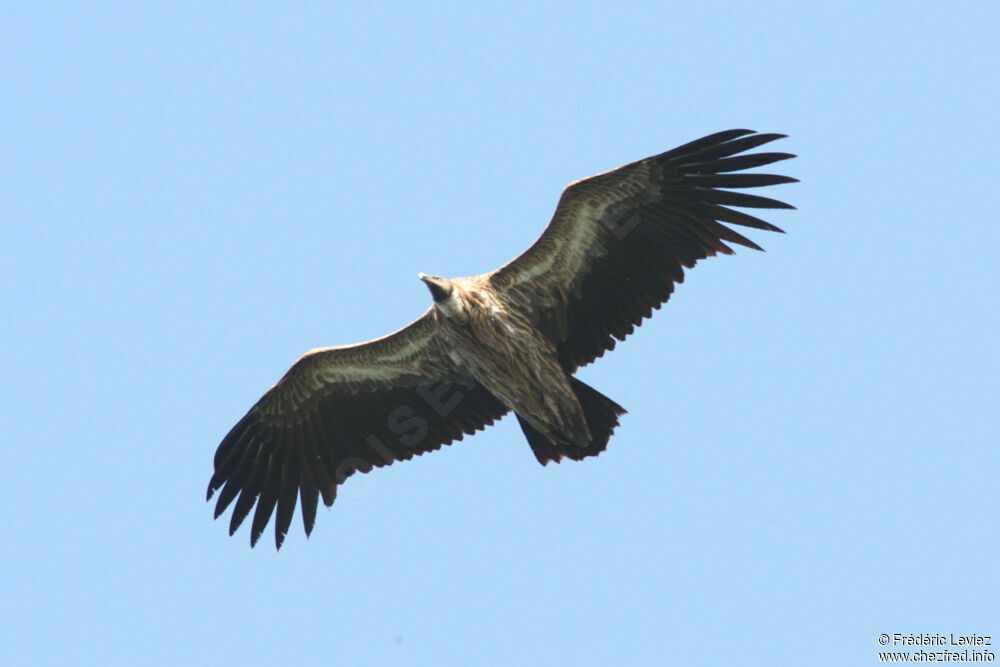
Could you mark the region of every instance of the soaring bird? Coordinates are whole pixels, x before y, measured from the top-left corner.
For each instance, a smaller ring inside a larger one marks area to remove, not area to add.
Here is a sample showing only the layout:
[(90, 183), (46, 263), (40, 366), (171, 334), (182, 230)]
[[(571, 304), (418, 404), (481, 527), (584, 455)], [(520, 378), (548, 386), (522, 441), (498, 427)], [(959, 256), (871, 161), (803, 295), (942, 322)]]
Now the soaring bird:
[(338, 485), (357, 471), (365, 472), (439, 448), (476, 432), (513, 410), (538, 462), (580, 460), (603, 452), (625, 409), (573, 376), (577, 369), (602, 356), (663, 304), (697, 260), (733, 252), (727, 243), (762, 249), (724, 223), (779, 232), (776, 226), (731, 207), (792, 209), (787, 203), (730, 189), (791, 183), (798, 179), (780, 175), (741, 172), (794, 157), (784, 152), (745, 152), (785, 136), (738, 129), (713, 134), (670, 150), (570, 184), (563, 192), (549, 226), (527, 251), (501, 268), (479, 276), (449, 279), (420, 273), (434, 300), (429, 309), (411, 324), (387, 336), (359, 344), (315, 349), (305, 353), (226, 435), (216, 451), (207, 499), (221, 489), (215, 508), (216, 519), (236, 500), (229, 525), (231, 536), (255, 506), (250, 538), (253, 547), (276, 509), (275, 544), (280, 549), (299, 499), (306, 536), (313, 529), (319, 497), (332, 506)]

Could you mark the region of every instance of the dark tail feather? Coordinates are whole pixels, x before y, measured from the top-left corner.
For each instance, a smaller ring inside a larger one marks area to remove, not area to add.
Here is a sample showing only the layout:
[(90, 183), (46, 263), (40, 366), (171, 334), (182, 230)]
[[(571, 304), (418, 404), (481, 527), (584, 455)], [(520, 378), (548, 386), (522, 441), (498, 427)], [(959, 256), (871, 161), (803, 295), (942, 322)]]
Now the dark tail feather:
[(518, 421), (529, 443), (533, 452), (540, 463), (544, 465), (551, 460), (555, 460), (558, 462), (562, 455), (560, 452), (566, 450), (560, 450), (544, 435), (533, 427), (518, 414), (516, 414)]
[(579, 461), (588, 456), (596, 456), (605, 449), (612, 433), (619, 423), (618, 417), (626, 412), (621, 406), (576, 378), (570, 377), (571, 386), (583, 409), (585, 418), (593, 439), (589, 445), (582, 447), (578, 444), (563, 438), (551, 439), (534, 428), (518, 415), (518, 421), (538, 461), (543, 465), (552, 460), (558, 462), (564, 457)]
[(589, 448), (585, 451), (584, 456), (597, 455), (606, 448), (608, 441), (614, 430), (619, 424), (618, 417), (626, 413), (625, 409), (614, 401), (574, 377), (570, 377), (571, 386), (582, 406), (587, 423), (593, 439)]

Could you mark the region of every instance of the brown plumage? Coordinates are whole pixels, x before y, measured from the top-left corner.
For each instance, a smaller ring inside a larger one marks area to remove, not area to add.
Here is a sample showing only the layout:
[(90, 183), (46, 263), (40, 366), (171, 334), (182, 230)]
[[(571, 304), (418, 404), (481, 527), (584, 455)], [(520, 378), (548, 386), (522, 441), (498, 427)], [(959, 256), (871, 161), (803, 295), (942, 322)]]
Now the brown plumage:
[(786, 153), (738, 154), (784, 136), (733, 130), (712, 135), (672, 150), (572, 184), (564, 190), (552, 220), (539, 239), (517, 259), (489, 274), (452, 280), (420, 274), (432, 293), (434, 305), (412, 324), (388, 336), (357, 345), (316, 349), (305, 354), (251, 409), (224, 438), (216, 453), (208, 498), (221, 488), (214, 515), (218, 517), (236, 500), (230, 522), (231, 535), (256, 505), (250, 535), (254, 545), (277, 507), (275, 539), (279, 549), (300, 498), (306, 535), (311, 532), (320, 495), (327, 506), (333, 503), (338, 485), (357, 470), (363, 472), (439, 448), (487, 426), (513, 409), (538, 461), (581, 459), (602, 452), (625, 409), (571, 375), (612, 348), (664, 302), (695, 261), (720, 253), (731, 254), (728, 243), (761, 248), (723, 223), (780, 232), (778, 227), (733, 208), (793, 208), (776, 200), (727, 190), (795, 182), (791, 177), (767, 174), (732, 173), (794, 157)]

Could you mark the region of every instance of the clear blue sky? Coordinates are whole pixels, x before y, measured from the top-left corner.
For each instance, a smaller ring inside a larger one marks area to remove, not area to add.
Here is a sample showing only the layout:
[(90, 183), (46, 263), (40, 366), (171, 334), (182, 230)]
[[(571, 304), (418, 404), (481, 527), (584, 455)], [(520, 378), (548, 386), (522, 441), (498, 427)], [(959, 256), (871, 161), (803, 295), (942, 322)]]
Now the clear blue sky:
[[(360, 11), (309, 6), (6, 2), (0, 27), (0, 362), (0, 496), (4, 527), (0, 550), (0, 661), (40, 664), (306, 663), (437, 665), (491, 663), (876, 664), (879, 633), (1000, 634), (998, 256), (1000, 12), (994, 3), (699, 3), (495, 5), (389, 5)], [(513, 418), (440, 452), (350, 479), (307, 541), (297, 518), (280, 554), (268, 538), (251, 551), (246, 526), (232, 539), (204, 499), (215, 447), (238, 418), (308, 348), (367, 340), (407, 324), (430, 303), (416, 272), (466, 276), (491, 270), (521, 252), (540, 233), (566, 183), (733, 126), (788, 133), (779, 148), (801, 156), (780, 166), (803, 182), (768, 192), (799, 207), (769, 216), (789, 234), (750, 233), (767, 249), (701, 263), (653, 320), (581, 376), (630, 410), (603, 455), (583, 462), (539, 467)]]

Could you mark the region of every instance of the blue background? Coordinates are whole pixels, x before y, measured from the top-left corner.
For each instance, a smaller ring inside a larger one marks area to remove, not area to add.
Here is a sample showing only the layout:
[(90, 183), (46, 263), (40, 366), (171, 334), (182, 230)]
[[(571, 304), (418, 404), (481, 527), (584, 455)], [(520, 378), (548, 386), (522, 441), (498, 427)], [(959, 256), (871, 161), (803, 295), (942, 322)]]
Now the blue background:
[[(1000, 17), (995, 3), (554, 3), (514, 6), (388, 3), (359, 11), (316, 4), (47, 3), (5, 3), (0, 32), (0, 355), (0, 503), (3, 509), (0, 652), (3, 662), (161, 664), (277, 661), (352, 664), (613, 663), (874, 664), (881, 632), (999, 635), (998, 448), (1000, 299), (996, 274)], [(375, 338), (408, 323), (430, 303), (417, 271), (453, 276), (486, 273), (523, 251), (545, 227), (563, 185), (732, 126), (790, 134), (774, 148), (801, 155), (778, 169), (803, 181), (767, 190), (799, 209), (767, 215), (789, 234), (749, 233), (768, 253), (748, 251), (699, 264), (660, 313), (580, 377), (630, 410), (603, 456), (580, 463), (538, 466), (513, 418), (436, 454), (351, 478), (306, 541), (298, 515), (280, 554), (268, 536), (251, 551), (246, 526), (231, 539), (203, 499), (217, 442), (258, 397), (307, 349)]]

